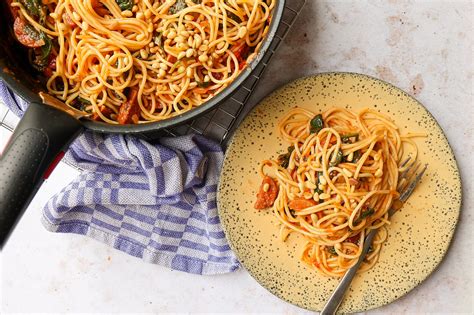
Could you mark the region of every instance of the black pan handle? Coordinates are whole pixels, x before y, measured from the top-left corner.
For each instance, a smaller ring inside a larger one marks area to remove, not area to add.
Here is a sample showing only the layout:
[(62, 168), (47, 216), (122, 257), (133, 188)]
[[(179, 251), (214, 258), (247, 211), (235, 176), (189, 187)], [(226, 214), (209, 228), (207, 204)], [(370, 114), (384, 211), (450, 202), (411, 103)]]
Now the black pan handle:
[(3, 247), (11, 232), (43, 182), (60, 159), (71, 142), (83, 128), (81, 123), (70, 115), (60, 110), (47, 105), (36, 103), (31, 103), (7, 144), (0, 159), (0, 251)]

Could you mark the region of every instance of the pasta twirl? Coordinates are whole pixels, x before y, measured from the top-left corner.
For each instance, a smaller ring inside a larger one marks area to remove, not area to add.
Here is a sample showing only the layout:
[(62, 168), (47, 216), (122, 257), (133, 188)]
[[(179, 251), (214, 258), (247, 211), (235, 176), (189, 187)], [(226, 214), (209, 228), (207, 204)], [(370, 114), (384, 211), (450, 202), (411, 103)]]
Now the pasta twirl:
[(333, 108), (316, 115), (311, 111), (301, 108), (294, 108), (285, 115), (278, 124), (281, 137), (290, 144), (286, 153), (281, 155), (275, 160), (266, 160), (261, 163), (260, 172), (263, 180), (255, 205), (255, 209), (263, 209), (271, 206), (280, 226), (280, 237), (284, 240), (292, 233), (301, 234), (307, 240), (300, 259), (325, 276), (340, 277), (356, 262), (360, 255), (364, 242), (365, 235), (372, 229), (380, 229), (359, 271), (369, 270), (377, 261), (382, 245), (387, 238), (386, 226), (390, 224), (389, 211), (397, 197), (398, 175), (404, 169), (400, 165), (403, 156), (410, 155), (414, 161), (417, 155), (416, 146), (411, 138), (420, 134), (400, 135), (398, 128), (389, 117), (370, 109), (366, 109), (356, 112), (341, 108)]

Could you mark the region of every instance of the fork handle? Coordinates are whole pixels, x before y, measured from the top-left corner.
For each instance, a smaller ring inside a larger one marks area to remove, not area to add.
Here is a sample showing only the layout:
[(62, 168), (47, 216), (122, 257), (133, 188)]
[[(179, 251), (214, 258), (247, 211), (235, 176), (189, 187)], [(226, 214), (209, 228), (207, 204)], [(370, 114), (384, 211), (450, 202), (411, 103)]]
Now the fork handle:
[(339, 307), (342, 301), (345, 294), (358, 270), (364, 259), (372, 243), (374, 237), (378, 230), (374, 229), (367, 234), (361, 254), (358, 259), (355, 265), (354, 265), (346, 272), (321, 311), (319, 315), (334, 315)]

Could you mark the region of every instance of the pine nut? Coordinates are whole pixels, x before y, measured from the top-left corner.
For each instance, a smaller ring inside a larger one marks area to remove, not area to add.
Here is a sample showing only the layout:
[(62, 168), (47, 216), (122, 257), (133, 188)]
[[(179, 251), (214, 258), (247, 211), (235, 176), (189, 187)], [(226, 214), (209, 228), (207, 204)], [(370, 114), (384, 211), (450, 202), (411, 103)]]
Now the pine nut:
[(202, 40), (201, 36), (199, 34), (195, 34), (194, 37), (194, 41), (196, 49), (197, 48), (201, 46)]
[(186, 71), (186, 75), (188, 78), (192, 78), (193, 76), (193, 69), (191, 68), (187, 68)]
[(167, 34), (167, 38), (172, 39), (176, 38), (177, 35), (175, 31), (173, 30), (172, 30)]
[(140, 55), (142, 59), (147, 59), (148, 57), (148, 53), (145, 49), (141, 49), (140, 51)]
[(194, 53), (194, 49), (190, 48), (186, 51), (186, 57), (188, 58), (192, 57)]
[(378, 177), (382, 177), (383, 173), (382, 169), (378, 168), (374, 175), (374, 176), (380, 178)]
[(245, 36), (247, 33), (247, 28), (244, 26), (243, 26), (239, 28), (238, 33), (238, 37), (241, 38), (245, 37)]
[(149, 19), (151, 16), (152, 12), (148, 9), (146, 9), (144, 14), (147, 19)]
[(311, 189), (315, 189), (316, 187), (317, 186), (313, 183), (309, 181), (306, 181), (305, 183), (307, 188)]
[(204, 63), (208, 60), (208, 56), (205, 54), (203, 54), (199, 56), (198, 59), (200, 62)]
[(269, 188), (270, 187), (268, 183), (265, 183), (263, 186), (263, 190), (264, 192), (268, 192)]
[(320, 195), (319, 193), (319, 198), (325, 200), (330, 198), (331, 196), (329, 194), (325, 193), (321, 193)]
[(122, 16), (127, 17), (131, 17), (133, 16), (133, 12), (129, 10), (125, 10), (121, 12)]
[(348, 162), (352, 162), (353, 161), (354, 153), (352, 152), (350, 153), (349, 154), (346, 159)]

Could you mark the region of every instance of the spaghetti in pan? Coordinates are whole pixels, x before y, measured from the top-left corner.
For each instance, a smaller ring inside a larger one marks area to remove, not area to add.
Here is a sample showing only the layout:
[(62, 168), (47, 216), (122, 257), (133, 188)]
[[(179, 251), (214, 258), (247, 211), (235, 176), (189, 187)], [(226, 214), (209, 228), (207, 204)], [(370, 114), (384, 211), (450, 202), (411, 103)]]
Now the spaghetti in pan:
[(377, 261), (382, 245), (387, 238), (388, 233), (385, 227), (390, 224), (389, 211), (398, 196), (399, 172), (403, 172), (402, 161), (405, 156), (411, 155), (412, 162), (417, 158), (417, 147), (412, 138), (423, 134), (413, 134), (401, 135), (398, 128), (389, 117), (370, 109), (366, 109), (356, 112), (341, 108), (333, 108), (318, 114), (302, 108), (294, 108), (287, 113), (278, 124), (280, 135), (290, 145), (286, 153), (279, 155), (277, 159), (262, 161), (259, 172), (263, 178), (255, 205), (256, 209), (272, 208), (280, 226), (280, 237), (284, 241), (290, 233), (298, 233), (307, 240), (301, 255), (301, 260), (325, 276), (340, 277), (357, 261), (363, 248), (365, 235), (372, 229), (380, 229), (359, 271), (369, 270)]
[(92, 114), (92, 119), (112, 124), (142, 123), (163, 120), (183, 113), (209, 100), (231, 83), (255, 56), (267, 32), (276, 0), (253, 0), (249, 1), (227, 0), (104, 0), (19, 0), (10, 3), (14, 19), (14, 32), (19, 42), (29, 48), (30, 63), (44, 75), (48, 92), (69, 105)]

